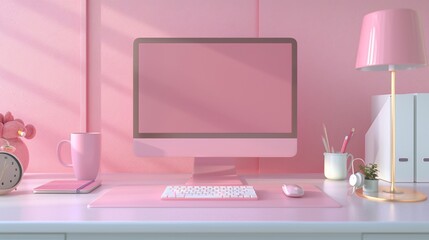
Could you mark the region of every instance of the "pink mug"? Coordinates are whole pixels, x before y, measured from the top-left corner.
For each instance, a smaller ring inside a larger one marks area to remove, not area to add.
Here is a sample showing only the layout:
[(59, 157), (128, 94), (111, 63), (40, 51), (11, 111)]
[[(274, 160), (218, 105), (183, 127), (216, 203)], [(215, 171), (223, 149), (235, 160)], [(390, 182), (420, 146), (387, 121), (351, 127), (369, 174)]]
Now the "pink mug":
[[(90, 132), (88, 133), (71, 133), (70, 140), (63, 140), (58, 143), (57, 150), (58, 159), (63, 166), (68, 167), (73, 167), (74, 174), (78, 180), (93, 180), (97, 177), (99, 170), (100, 163), (101, 143), (101, 134), (98, 132)], [(71, 146), (71, 164), (64, 162), (61, 156), (61, 149), (64, 143), (69, 143)]]

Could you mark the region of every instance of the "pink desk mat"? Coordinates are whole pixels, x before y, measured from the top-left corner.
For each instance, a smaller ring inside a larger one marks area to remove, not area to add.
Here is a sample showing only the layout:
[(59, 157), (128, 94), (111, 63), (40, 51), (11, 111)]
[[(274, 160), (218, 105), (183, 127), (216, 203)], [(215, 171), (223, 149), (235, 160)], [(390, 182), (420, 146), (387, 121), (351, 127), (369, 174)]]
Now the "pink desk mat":
[(258, 200), (222, 200), (218, 201), (212, 200), (161, 200), (160, 197), (165, 188), (165, 185), (143, 186), (131, 186), (117, 187), (113, 188), (98, 198), (88, 205), (89, 208), (338, 208), (342, 206), (327, 195), (318, 188), (313, 185), (307, 184), (299, 184), (305, 189), (305, 195), (301, 198), (290, 198), (284, 195), (281, 189), (281, 185), (253, 185), (259, 198)]

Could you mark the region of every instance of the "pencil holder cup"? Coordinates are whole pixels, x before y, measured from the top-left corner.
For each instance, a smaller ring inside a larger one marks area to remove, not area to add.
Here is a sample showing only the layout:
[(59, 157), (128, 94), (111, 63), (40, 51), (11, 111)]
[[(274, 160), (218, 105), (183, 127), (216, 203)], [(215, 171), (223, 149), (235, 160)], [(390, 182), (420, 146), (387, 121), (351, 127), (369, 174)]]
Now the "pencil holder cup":
[(351, 166), (347, 167), (348, 159), (352, 160), (353, 159), (353, 155), (348, 153), (324, 153), (324, 174), (327, 179), (334, 180), (342, 180), (346, 179), (347, 175), (348, 172)]

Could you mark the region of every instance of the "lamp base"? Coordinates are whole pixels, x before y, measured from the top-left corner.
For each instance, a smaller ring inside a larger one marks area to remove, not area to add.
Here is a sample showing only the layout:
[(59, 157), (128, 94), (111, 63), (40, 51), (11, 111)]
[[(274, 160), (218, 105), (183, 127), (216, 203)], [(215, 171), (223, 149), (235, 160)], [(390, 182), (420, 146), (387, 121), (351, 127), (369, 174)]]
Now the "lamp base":
[(396, 189), (395, 193), (390, 193), (390, 188), (388, 187), (379, 187), (378, 192), (370, 193), (363, 192), (362, 189), (360, 189), (356, 190), (356, 195), (363, 198), (374, 201), (400, 202), (417, 202), (424, 201), (428, 198), (427, 197), (426, 195), (413, 189), (404, 188)]

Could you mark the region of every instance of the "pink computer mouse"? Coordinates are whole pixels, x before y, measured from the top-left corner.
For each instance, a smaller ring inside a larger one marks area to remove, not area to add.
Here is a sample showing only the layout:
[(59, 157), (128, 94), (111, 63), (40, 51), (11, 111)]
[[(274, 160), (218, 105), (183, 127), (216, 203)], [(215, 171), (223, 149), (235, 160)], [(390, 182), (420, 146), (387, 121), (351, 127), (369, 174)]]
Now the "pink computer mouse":
[(293, 197), (295, 198), (302, 197), (304, 195), (304, 191), (303, 188), (295, 184), (284, 184), (282, 187), (282, 189), (285, 195), (289, 197)]

